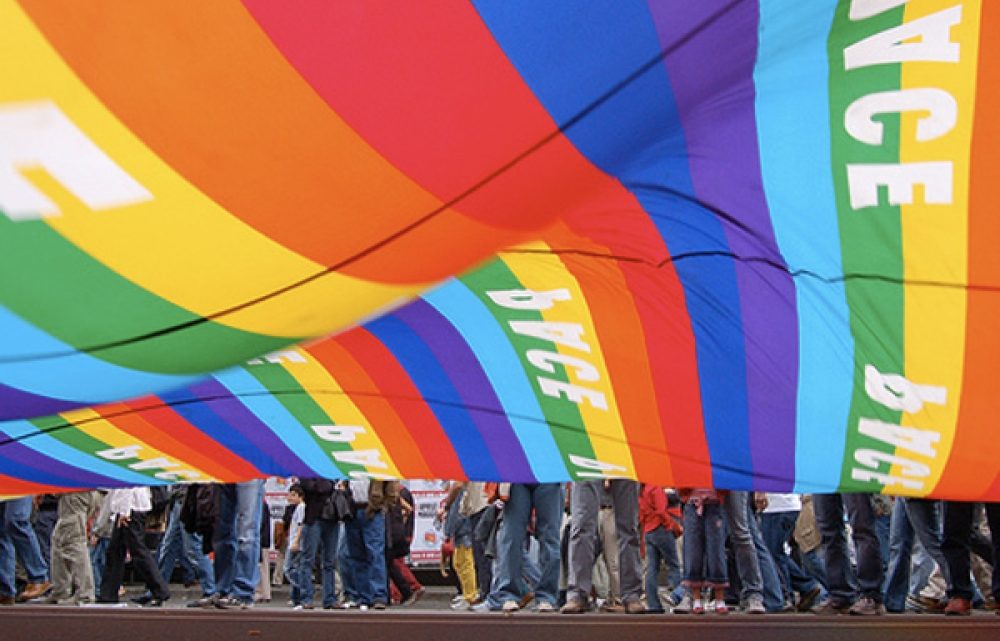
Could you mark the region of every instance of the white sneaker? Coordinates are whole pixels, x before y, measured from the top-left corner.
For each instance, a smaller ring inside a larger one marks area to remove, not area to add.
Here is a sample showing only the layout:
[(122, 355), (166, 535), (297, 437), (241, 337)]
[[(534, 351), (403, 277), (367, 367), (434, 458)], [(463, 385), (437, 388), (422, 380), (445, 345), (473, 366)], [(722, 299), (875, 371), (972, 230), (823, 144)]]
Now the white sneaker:
[(693, 604), (692, 598), (690, 594), (684, 594), (680, 603), (673, 607), (672, 612), (675, 614), (688, 614), (692, 612)]
[(692, 613), (697, 614), (704, 614), (705, 610), (703, 601), (699, 598), (700, 599), (694, 599), (692, 605)]
[(502, 605), (501, 610), (508, 613), (515, 612), (519, 610), (520, 606), (518, 602), (514, 600), (506, 600)]
[(555, 606), (551, 603), (547, 601), (539, 601), (536, 608), (536, 612), (543, 613), (551, 613), (555, 612)]

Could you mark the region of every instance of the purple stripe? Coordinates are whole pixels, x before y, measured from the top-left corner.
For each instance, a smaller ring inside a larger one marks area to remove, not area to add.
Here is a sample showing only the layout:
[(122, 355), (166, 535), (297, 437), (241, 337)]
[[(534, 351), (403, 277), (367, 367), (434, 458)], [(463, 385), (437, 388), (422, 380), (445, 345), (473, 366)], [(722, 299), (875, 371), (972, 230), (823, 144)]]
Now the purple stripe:
[[(757, 54), (758, 5), (754, 2), (740, 2), (665, 60), (686, 136), (692, 181), (698, 198), (733, 217), (750, 232), (728, 221), (722, 221), (730, 248), (738, 256), (764, 259), (785, 266), (777, 246), (763, 190), (756, 132), (754, 70)], [(789, 489), (794, 478), (796, 384), (798, 373), (798, 333), (794, 282), (788, 272), (756, 262), (736, 261), (736, 269), (747, 358), (748, 414), (754, 484), (757, 489)], [(717, 3), (666, 0), (648, 3), (663, 46), (678, 40), (691, 25), (699, 24), (720, 8)], [(767, 478), (756, 475), (758, 470), (766, 470)]]
[[(252, 464), (263, 472), (279, 476), (292, 476), (309, 477), (316, 476), (316, 472), (302, 461), (272, 430), (234, 396), (230, 390), (216, 380), (210, 379), (187, 388), (196, 397), (207, 400), (200, 403), (203, 409), (216, 417), (244, 441), (253, 447), (253, 452), (247, 452), (245, 444), (234, 442), (233, 438), (216, 432), (218, 426), (203, 425), (201, 421), (193, 421), (188, 417), (189, 422), (215, 440)], [(181, 411), (176, 406), (174, 411)]]
[(72, 488), (120, 487), (126, 484), (122, 480), (93, 473), (84, 469), (69, 465), (55, 458), (39, 452), (17, 441), (10, 441), (0, 444), (0, 470), (3, 474), (26, 481), (42, 484)]
[(520, 443), (490, 382), (478, 361), (466, 342), (454, 327), (435, 309), (427, 302), (419, 300), (398, 310), (394, 315), (408, 325), (420, 338), (432, 352), (463, 401), (503, 479), (524, 482), (534, 482), (535, 478)]
[(39, 417), (55, 414), (84, 406), (84, 403), (61, 400), (35, 394), (0, 384), (0, 421)]

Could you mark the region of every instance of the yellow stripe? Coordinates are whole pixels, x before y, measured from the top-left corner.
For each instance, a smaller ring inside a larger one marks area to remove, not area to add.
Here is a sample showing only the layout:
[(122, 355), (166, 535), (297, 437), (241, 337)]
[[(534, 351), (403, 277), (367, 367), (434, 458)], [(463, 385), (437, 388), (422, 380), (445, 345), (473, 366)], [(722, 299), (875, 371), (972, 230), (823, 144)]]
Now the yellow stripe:
[[(117, 428), (114, 424), (90, 409), (81, 409), (59, 414), (81, 432), (108, 445), (109, 449), (140, 446), (136, 453), (136, 457), (123, 462), (127, 464), (158, 459), (164, 459), (177, 465), (161, 469), (145, 470), (151, 472), (188, 470), (196, 473), (201, 477), (196, 479), (186, 475), (184, 481), (221, 482), (216, 478), (207, 474), (199, 468), (177, 457), (167, 454), (132, 435)], [(134, 470), (143, 474), (144, 470)]]
[[(905, 162), (953, 161), (953, 201), (951, 205), (924, 205), (920, 189), (915, 193), (914, 204), (901, 206), (904, 272), (907, 281), (967, 282), (968, 202), (969, 162), (977, 68), (980, 7), (978, 0), (966, 0), (962, 5), (962, 20), (951, 31), (952, 41), (960, 44), (959, 63), (909, 62), (903, 64), (901, 88), (940, 88), (951, 94), (958, 103), (958, 119), (955, 127), (942, 137), (922, 143), (915, 139), (917, 120), (926, 113), (910, 112), (903, 114), (901, 121), (900, 161)], [(967, 299), (963, 289), (908, 284), (904, 289), (905, 303), (905, 377), (914, 384), (941, 386), (947, 390), (947, 402), (943, 406), (927, 402), (917, 414), (903, 414), (902, 424), (941, 433), (934, 458), (898, 448), (897, 455), (924, 463), (931, 471), (922, 491), (912, 491), (895, 485), (885, 488), (890, 493), (925, 495), (934, 489), (940, 478), (950, 453), (956, 429), (963, 372)], [(904, 20), (909, 21), (956, 5), (956, 0), (926, 0), (907, 4)], [(901, 466), (893, 466), (892, 475), (901, 476)]]
[[(323, 266), (280, 245), (225, 211), (165, 164), (105, 108), (50, 47), (33, 24), (12, 0), (0, 0), (0, 61), (0, 104), (30, 101), (52, 101), (123, 170), (154, 195), (153, 201), (94, 212), (57, 190), (49, 191), (50, 181), (34, 181), (62, 209), (62, 214), (45, 220), (54, 229), (112, 269), (160, 297), (204, 317), (258, 298), (325, 270)], [(358, 310), (376, 310), (426, 289), (426, 285), (387, 285), (331, 273), (317, 281), (271, 300), (223, 317), (218, 322), (240, 329), (269, 335), (293, 337), (322, 335), (356, 322)], [(439, 201), (421, 191), (431, 210)]]
[(373, 475), (402, 478), (397, 467), (384, 444), (371, 424), (338, 383), (322, 365), (304, 349), (295, 350), (303, 358), (303, 362), (283, 360), (282, 365), (304, 390), (323, 391), (310, 396), (332, 420), (334, 424), (358, 426), (365, 428), (364, 433), (358, 434), (350, 445), (352, 450), (376, 450), (380, 452), (380, 459), (388, 465), (384, 468), (366, 466), (366, 470)]
[[(600, 380), (595, 382), (579, 380), (573, 367), (566, 368), (569, 383), (604, 393), (608, 408), (604, 410), (592, 406), (585, 400), (577, 405), (583, 419), (586, 432), (591, 441), (596, 460), (625, 468), (620, 475), (635, 478), (635, 470), (609, 374), (591, 315), (584, 295), (577, 281), (558, 256), (547, 254), (526, 254), (504, 253), (502, 259), (526, 289), (537, 291), (568, 289), (572, 300), (556, 302), (550, 309), (540, 312), (545, 321), (581, 324), (584, 333), (581, 339), (590, 346), (590, 352), (586, 353), (574, 348), (560, 345), (556, 346), (558, 353), (581, 358), (598, 369)], [(523, 246), (535, 250), (549, 250), (546, 244), (539, 242)]]

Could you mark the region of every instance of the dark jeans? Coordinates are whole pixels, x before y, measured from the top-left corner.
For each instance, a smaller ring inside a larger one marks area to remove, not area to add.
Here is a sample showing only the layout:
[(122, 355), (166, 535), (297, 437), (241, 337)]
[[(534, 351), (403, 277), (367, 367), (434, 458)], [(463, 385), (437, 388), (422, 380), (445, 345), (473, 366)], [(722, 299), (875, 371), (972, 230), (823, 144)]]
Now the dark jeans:
[(944, 577), (947, 581), (949, 577), (946, 560), (942, 552), (942, 525), (939, 501), (900, 497), (896, 501), (891, 518), (890, 539), (890, 559), (885, 586), (885, 607), (891, 612), (903, 612), (909, 587), (913, 545), (915, 539), (919, 540), (928, 554), (941, 568)]
[[(484, 600), (489, 594), (492, 581), (492, 560), (486, 556), (486, 552), (485, 541), (478, 540), (475, 536), (472, 536), (472, 546), (473, 550), (479, 598)], [(470, 516), (470, 523), (471, 529), (474, 533), (478, 525), (483, 516), (485, 509)]]
[(123, 581), (126, 552), (131, 556), (134, 569), (154, 597), (163, 600), (170, 597), (168, 585), (160, 575), (156, 562), (144, 542), (145, 514), (133, 513), (127, 525), (122, 526), (116, 525), (113, 531), (107, 551), (106, 563), (101, 581), (99, 602), (118, 602), (118, 589)]
[(665, 562), (667, 566), (667, 585), (671, 590), (680, 583), (681, 577), (676, 540), (672, 531), (665, 529), (662, 525), (645, 534), (647, 561), (645, 580), (645, 588), (648, 610), (656, 612), (662, 612), (663, 608), (658, 595), (658, 578), (661, 562)]
[(785, 551), (784, 545), (792, 535), (799, 512), (795, 511), (765, 513), (761, 514), (761, 531), (766, 546), (777, 564), (784, 594), (787, 601), (792, 601), (792, 592), (806, 593), (812, 591), (820, 584), (803, 570)]
[[(973, 520), (975, 504), (971, 503), (949, 501), (944, 504), (944, 540), (942, 548), (950, 573), (951, 585), (947, 596), (963, 598), (972, 601), (974, 594), (970, 571), (970, 556)], [(997, 569), (996, 561), (1000, 560), (1000, 503), (986, 504), (986, 515), (992, 535), (992, 553), (994, 564), (991, 589), (995, 598), (1000, 598), (1000, 573)]]
[(851, 584), (851, 572), (843, 516), (846, 508), (857, 553), (857, 577), (861, 595), (882, 602), (883, 571), (878, 538), (875, 531), (875, 518), (869, 494), (815, 494), (814, 501), (817, 525), (822, 537), (830, 598), (844, 604), (853, 602), (858, 594)]

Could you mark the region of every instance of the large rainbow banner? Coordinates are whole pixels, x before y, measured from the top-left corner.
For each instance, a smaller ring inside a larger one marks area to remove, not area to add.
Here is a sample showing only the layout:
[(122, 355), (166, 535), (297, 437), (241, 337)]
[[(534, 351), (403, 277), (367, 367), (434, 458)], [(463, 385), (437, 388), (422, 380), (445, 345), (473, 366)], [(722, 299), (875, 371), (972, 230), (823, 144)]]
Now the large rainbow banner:
[(1000, 138), (1000, 42), (984, 35), (1000, 27), (1000, 4), (978, 0), (736, 0), (722, 1), (350, 3), (221, 0), (178, 8), (168, 3), (0, 1), (0, 494), (108, 486), (297, 475), (545, 481), (624, 476), (670, 485), (820, 492), (848, 490), (1000, 501), (1000, 441), (991, 420), (999, 414), (1000, 226), (997, 142)]

